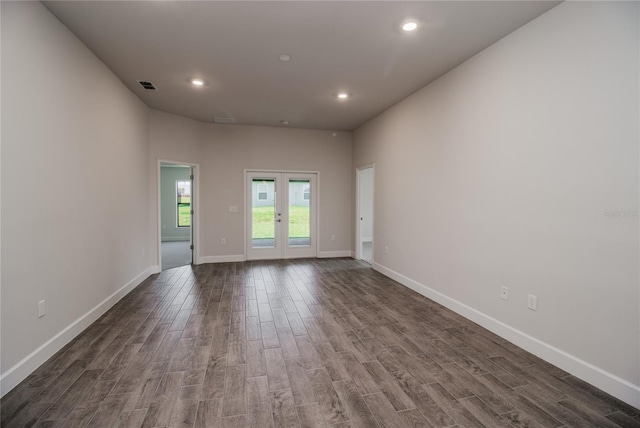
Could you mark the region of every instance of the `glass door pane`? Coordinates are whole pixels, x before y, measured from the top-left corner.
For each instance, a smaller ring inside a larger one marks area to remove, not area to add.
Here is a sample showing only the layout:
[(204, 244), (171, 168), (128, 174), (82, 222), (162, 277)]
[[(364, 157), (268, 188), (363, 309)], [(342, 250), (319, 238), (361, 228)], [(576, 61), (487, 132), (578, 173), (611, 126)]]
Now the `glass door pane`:
[(311, 219), (310, 214), (311, 206), (311, 183), (309, 179), (288, 179), (288, 242), (289, 246), (311, 246)]
[(252, 248), (276, 248), (276, 201), (275, 180), (271, 179), (266, 179), (254, 178), (252, 181), (252, 210), (251, 217), (252, 221), (251, 230), (252, 234), (251, 238)]
[(246, 215), (245, 220), (246, 256), (247, 260), (260, 260), (286, 258), (316, 257), (316, 242), (315, 234), (317, 229), (316, 213), (317, 197), (316, 185), (317, 175), (312, 173), (293, 173), (262, 171), (248, 171), (246, 177)]

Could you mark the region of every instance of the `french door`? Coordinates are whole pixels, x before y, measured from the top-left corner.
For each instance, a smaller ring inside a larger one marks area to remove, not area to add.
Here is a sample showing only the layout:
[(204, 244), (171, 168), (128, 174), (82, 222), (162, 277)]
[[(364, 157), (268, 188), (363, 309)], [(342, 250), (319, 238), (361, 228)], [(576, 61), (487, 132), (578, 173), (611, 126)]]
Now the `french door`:
[(247, 190), (246, 236), (247, 260), (311, 257), (316, 256), (316, 178), (316, 174), (307, 173), (260, 172), (247, 172), (246, 180)]

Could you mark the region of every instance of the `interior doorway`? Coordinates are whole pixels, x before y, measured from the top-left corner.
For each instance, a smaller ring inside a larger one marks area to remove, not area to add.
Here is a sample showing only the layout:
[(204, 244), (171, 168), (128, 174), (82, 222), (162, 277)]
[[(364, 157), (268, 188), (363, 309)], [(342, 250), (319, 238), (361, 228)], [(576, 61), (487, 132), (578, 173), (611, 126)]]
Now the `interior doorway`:
[(159, 169), (159, 219), (160, 223), (159, 240), (159, 255), (160, 265), (162, 270), (188, 265), (194, 262), (193, 247), (194, 226), (193, 228), (195, 195), (194, 188), (194, 166), (168, 162), (160, 162)]
[(373, 221), (374, 221), (374, 166), (368, 166), (357, 169), (357, 252), (357, 258), (371, 264), (373, 263), (374, 235)]
[(247, 171), (246, 176), (246, 256), (247, 260), (315, 257), (317, 253), (316, 226), (317, 208), (316, 173), (305, 173), (258, 171)]

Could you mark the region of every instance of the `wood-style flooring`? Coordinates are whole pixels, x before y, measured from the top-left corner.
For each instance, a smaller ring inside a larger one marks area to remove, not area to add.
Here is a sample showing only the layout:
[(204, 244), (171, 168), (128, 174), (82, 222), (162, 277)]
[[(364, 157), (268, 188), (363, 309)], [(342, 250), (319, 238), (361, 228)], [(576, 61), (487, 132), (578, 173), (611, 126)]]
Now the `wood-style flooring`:
[(416, 293), (372, 270), (367, 264), (349, 259), (313, 260), (211, 264), (178, 268), (150, 277), (2, 399), (0, 408), (2, 427), (329, 427), (640, 427), (640, 412)]

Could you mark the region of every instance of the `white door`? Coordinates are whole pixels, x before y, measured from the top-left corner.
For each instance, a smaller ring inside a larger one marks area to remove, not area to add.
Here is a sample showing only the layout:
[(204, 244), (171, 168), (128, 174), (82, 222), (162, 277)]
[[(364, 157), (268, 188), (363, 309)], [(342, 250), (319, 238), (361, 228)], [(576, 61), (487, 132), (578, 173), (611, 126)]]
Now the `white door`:
[(247, 172), (247, 204), (246, 222), (247, 238), (247, 260), (311, 257), (316, 257), (316, 174), (302, 173), (258, 172)]
[(358, 241), (358, 258), (371, 264), (373, 261), (373, 213), (374, 207), (373, 203), (374, 193), (374, 171), (373, 167), (367, 167), (358, 169)]

